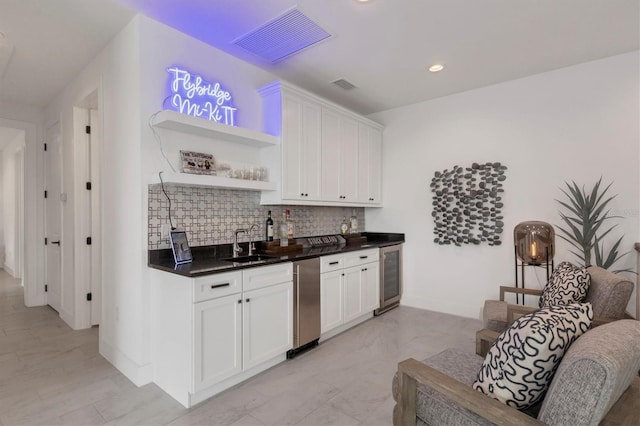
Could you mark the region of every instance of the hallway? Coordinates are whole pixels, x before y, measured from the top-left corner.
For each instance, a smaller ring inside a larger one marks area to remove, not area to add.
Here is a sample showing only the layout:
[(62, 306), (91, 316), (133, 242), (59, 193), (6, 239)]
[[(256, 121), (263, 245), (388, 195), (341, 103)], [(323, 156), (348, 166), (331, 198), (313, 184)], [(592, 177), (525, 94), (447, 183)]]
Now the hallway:
[[(110, 365), (98, 352), (98, 327), (74, 332), (65, 324), (54, 310), (47, 306), (26, 308), (23, 301), (23, 291), (19, 281), (0, 269), (0, 425), (23, 424), (103, 424), (128, 412), (132, 407), (122, 408), (129, 404), (141, 404), (144, 399), (157, 401), (169, 409), (173, 408), (173, 413), (165, 422), (176, 417), (182, 408), (152, 384), (139, 389)], [(131, 419), (131, 423), (138, 423), (144, 419)], [(162, 409), (157, 406), (157, 414), (162, 414)], [(150, 417), (144, 422), (154, 422)]]

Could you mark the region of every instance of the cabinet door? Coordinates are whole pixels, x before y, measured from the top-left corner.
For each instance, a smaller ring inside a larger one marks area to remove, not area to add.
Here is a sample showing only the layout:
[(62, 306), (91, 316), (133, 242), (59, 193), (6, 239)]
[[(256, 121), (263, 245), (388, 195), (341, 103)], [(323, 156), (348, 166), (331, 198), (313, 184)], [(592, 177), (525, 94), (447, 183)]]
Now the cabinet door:
[(288, 282), (243, 293), (243, 311), (242, 315), (243, 343), (243, 370), (247, 370), (272, 358), (285, 353), (293, 347), (293, 282)]
[(241, 324), (242, 314), (241, 294), (237, 294), (194, 304), (194, 372), (193, 391), (197, 392), (241, 372), (242, 368)]
[(343, 284), (344, 290), (344, 303), (343, 307), (344, 311), (344, 322), (346, 323), (362, 315), (363, 311), (363, 302), (362, 297), (363, 291), (362, 286), (363, 282), (362, 277), (364, 267), (352, 267), (344, 270)]
[(367, 264), (362, 267), (362, 296), (363, 314), (377, 309), (379, 306), (380, 276), (379, 262), (377, 262)]
[(342, 197), (342, 201), (352, 203), (357, 201), (358, 191), (358, 124), (355, 120), (342, 116), (340, 125), (341, 133), (340, 142), (341, 146), (340, 155), (341, 164), (340, 185), (340, 190)]
[(338, 271), (329, 272), (321, 274), (321, 333), (324, 333), (344, 324), (343, 307), (343, 270), (336, 270)]
[(340, 178), (341, 169), (342, 165), (341, 160), (341, 141), (340, 116), (335, 112), (323, 107), (322, 112), (322, 197), (323, 201), (341, 201)]
[(302, 179), (301, 194), (304, 194), (303, 199), (308, 200), (320, 200), (322, 195), (321, 192), (321, 163), (322, 159), (321, 142), (321, 108), (319, 104), (307, 101), (303, 105), (303, 148), (301, 170)]
[(359, 202), (371, 204), (381, 204), (381, 153), (382, 135), (380, 130), (360, 122), (358, 133), (358, 195), (357, 197)]
[(382, 132), (379, 130), (374, 128), (370, 128), (369, 133), (369, 154), (368, 171), (369, 193), (368, 201), (374, 204), (382, 204), (382, 191), (381, 187), (382, 181)]
[(322, 196), (324, 201), (357, 202), (358, 172), (358, 123), (354, 120), (328, 108), (322, 108)]
[(321, 109), (320, 105), (296, 95), (283, 94), (282, 159), (282, 195), (285, 199), (308, 200), (316, 200), (320, 198), (321, 152)]

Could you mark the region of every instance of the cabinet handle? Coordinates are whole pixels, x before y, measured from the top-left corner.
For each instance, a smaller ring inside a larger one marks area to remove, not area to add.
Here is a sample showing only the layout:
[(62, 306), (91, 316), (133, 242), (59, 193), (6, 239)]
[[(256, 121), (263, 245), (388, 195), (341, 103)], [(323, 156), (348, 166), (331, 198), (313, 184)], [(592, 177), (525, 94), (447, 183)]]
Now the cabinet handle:
[(222, 283), (224, 284), (211, 285), (210, 288), (213, 289), (217, 288), (230, 286), (230, 283)]
[(368, 269), (369, 268), (364, 268), (364, 271), (367, 271)]
[(305, 197), (308, 196), (308, 193), (305, 193)]
[(367, 259), (368, 258), (368, 254), (367, 256), (360, 256), (360, 259)]
[(238, 304), (241, 304), (242, 302), (242, 300), (238, 300)]
[(335, 262), (330, 262), (329, 265), (336, 265), (340, 263), (339, 261), (333, 261)]
[(340, 275), (345, 276), (345, 274), (343, 273)]
[(304, 196), (304, 193), (301, 193), (300, 196)]
[(248, 297), (246, 300), (247, 303), (251, 301), (250, 300)]

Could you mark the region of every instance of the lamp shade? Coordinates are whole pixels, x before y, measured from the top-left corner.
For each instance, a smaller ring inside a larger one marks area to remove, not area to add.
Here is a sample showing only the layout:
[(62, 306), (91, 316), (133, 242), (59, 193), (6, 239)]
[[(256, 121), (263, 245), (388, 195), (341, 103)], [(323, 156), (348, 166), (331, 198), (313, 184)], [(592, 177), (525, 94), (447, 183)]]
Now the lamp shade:
[(537, 221), (528, 221), (518, 224), (514, 229), (514, 241), (517, 257), (525, 264), (539, 265), (551, 261), (554, 255), (555, 237), (553, 226), (545, 222)]

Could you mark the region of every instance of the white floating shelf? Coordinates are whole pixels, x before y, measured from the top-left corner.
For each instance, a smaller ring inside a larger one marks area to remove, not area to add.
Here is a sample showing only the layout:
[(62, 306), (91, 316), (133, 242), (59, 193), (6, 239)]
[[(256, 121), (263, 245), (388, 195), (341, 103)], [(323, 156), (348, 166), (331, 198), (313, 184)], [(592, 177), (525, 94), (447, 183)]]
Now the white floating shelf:
[(248, 129), (216, 123), (212, 121), (183, 114), (170, 110), (165, 110), (158, 113), (155, 118), (153, 125), (158, 127), (190, 134), (258, 147), (264, 147), (279, 145), (279, 138), (271, 135)]
[[(276, 190), (276, 183), (271, 182), (237, 179), (215, 176), (191, 174), (185, 173), (169, 173), (163, 172), (162, 179), (165, 184), (181, 185), (199, 187), (213, 187), (242, 190), (257, 191), (271, 191)], [(157, 173), (152, 175), (151, 184), (160, 184), (161, 182)]]

